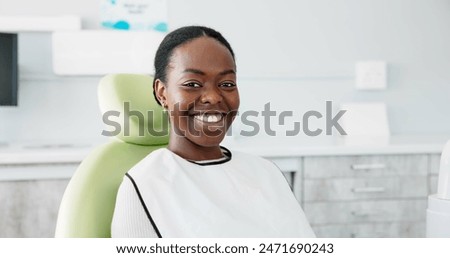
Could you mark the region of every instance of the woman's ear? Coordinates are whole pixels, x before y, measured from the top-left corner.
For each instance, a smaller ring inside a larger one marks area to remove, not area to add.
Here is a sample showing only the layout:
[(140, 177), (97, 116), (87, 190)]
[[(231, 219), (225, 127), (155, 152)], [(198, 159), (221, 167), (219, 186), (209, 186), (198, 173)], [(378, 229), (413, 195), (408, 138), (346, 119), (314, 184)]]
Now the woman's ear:
[(163, 107), (163, 108), (167, 106), (166, 90), (166, 86), (165, 85), (160, 79), (156, 79), (154, 85), (154, 89), (156, 97)]

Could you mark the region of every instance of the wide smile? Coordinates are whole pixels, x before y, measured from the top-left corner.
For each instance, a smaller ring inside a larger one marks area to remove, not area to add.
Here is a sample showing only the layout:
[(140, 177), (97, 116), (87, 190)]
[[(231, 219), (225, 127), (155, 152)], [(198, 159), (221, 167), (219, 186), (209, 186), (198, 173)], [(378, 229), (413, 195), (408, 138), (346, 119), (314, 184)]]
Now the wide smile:
[(224, 114), (220, 113), (203, 113), (201, 114), (197, 114), (193, 116), (194, 119), (203, 123), (208, 124), (216, 124), (222, 121), (224, 117)]

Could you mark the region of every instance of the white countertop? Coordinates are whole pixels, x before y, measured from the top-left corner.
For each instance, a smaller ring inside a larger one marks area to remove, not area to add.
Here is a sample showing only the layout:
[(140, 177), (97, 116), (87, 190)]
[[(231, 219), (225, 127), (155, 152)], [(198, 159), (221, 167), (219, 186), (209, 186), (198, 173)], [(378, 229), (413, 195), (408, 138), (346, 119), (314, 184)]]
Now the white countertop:
[[(450, 140), (450, 136), (425, 136), (392, 136), (387, 144), (374, 144), (358, 146), (351, 146), (345, 145), (331, 138), (318, 140), (313, 138), (299, 141), (287, 140), (276, 138), (273, 141), (267, 140), (263, 142), (251, 139), (228, 140), (224, 142), (224, 146), (232, 150), (240, 151), (250, 153), (269, 158), (308, 156), (351, 155), (372, 155), (407, 154), (417, 154), (424, 153), (437, 154), (441, 152), (447, 140)], [(41, 164), (73, 164), (80, 163), (89, 153), (95, 147), (102, 143), (94, 144), (18, 144), (0, 145), (0, 165)]]
[(450, 140), (450, 136), (423, 136), (413, 136), (393, 136), (386, 142), (356, 145), (346, 145), (341, 140), (337, 139), (320, 140), (316, 141), (313, 139), (305, 141), (298, 141), (282, 142), (278, 141), (262, 143), (246, 140), (234, 141), (227, 145), (230, 149), (245, 152), (252, 153), (260, 156), (272, 158), (304, 156), (328, 156), (351, 155), (383, 155), (406, 154), (437, 154), (441, 153), (446, 142)]
[(37, 164), (73, 164), (80, 163), (95, 146), (88, 144), (9, 144), (0, 146), (0, 165), (17, 165), (24, 164), (22, 165)]
[[(248, 139), (243, 138), (239, 139), (227, 138), (222, 145), (233, 151), (240, 151), (255, 154), (263, 157), (275, 159), (280, 158), (293, 158), (305, 156), (326, 156), (349, 155), (384, 155), (407, 154), (437, 154), (441, 153), (445, 144), (450, 136), (396, 136), (390, 138), (389, 143), (384, 144), (353, 146), (344, 145), (332, 138), (326, 138), (318, 139), (313, 137), (301, 140), (277, 138), (268, 139), (263, 141), (252, 138)], [(102, 143), (77, 144), (47, 143), (40, 143), (0, 144), (0, 181), (34, 180), (57, 179), (70, 179), (79, 164), (94, 148)]]

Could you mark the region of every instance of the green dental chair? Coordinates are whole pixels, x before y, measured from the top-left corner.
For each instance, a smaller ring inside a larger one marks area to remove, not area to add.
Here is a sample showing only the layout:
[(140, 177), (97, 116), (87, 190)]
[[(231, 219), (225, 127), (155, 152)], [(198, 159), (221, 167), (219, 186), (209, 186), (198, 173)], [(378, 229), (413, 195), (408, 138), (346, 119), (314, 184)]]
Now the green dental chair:
[(106, 130), (115, 135), (110, 142), (96, 148), (85, 158), (69, 182), (60, 205), (55, 234), (56, 237), (111, 237), (110, 228), (118, 189), (123, 177), (127, 171), (151, 152), (168, 144), (168, 121), (167, 116), (153, 98), (152, 78), (146, 75), (126, 74), (108, 75), (101, 79), (98, 89), (98, 96), (101, 113), (109, 115), (107, 121), (103, 118), (104, 122), (111, 127)]

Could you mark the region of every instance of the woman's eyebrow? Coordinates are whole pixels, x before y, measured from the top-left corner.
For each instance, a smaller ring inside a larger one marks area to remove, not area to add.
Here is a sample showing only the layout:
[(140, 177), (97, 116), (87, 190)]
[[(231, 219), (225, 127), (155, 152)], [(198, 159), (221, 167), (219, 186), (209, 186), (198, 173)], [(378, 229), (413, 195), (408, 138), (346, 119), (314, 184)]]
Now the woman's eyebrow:
[(206, 73), (202, 71), (197, 69), (188, 68), (184, 70), (183, 73), (192, 73), (201, 75), (205, 75)]
[[(183, 73), (192, 73), (202, 75), (206, 75), (206, 73), (200, 70), (191, 68), (188, 68), (184, 70)], [(219, 73), (219, 75), (233, 74), (237, 74), (236, 73), (233, 69), (228, 69), (230, 70), (225, 70)]]
[(227, 70), (226, 70), (218, 74), (221, 75), (232, 74), (236, 74), (235, 70), (231, 69)]

